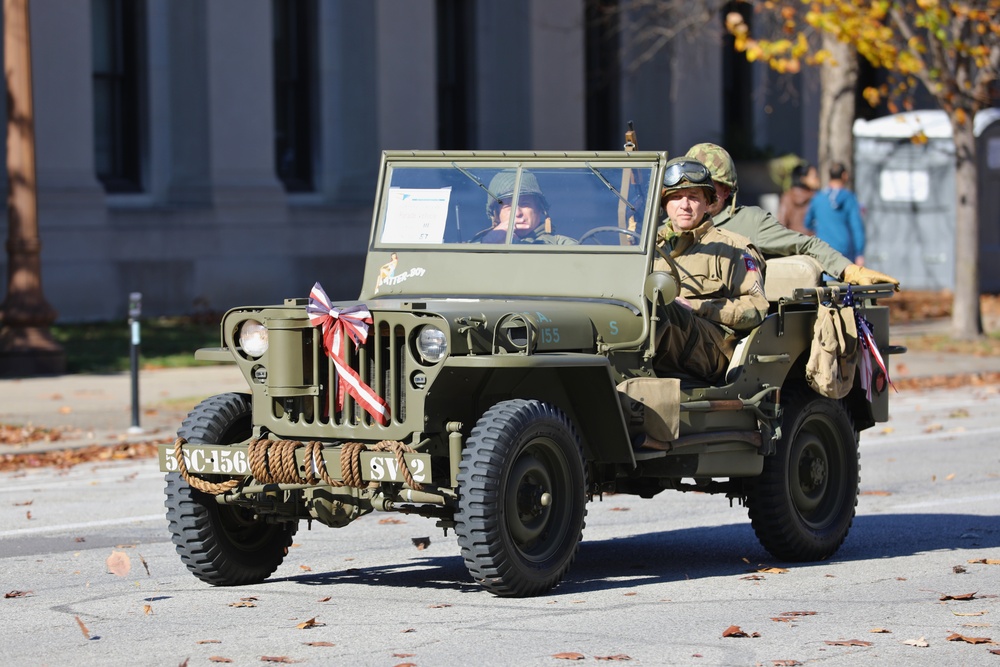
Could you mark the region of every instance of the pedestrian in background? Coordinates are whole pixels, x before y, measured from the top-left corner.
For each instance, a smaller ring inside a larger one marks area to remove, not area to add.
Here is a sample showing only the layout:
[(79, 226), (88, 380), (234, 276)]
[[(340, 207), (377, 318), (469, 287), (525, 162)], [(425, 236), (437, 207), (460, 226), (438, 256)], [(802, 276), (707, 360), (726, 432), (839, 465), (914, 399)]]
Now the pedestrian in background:
[(864, 266), (865, 232), (859, 203), (854, 193), (847, 188), (849, 174), (843, 163), (835, 162), (830, 165), (829, 173), (830, 179), (828, 187), (821, 189), (813, 196), (804, 219), (805, 227), (858, 266)]
[(779, 222), (787, 228), (806, 235), (813, 236), (813, 232), (807, 229), (804, 224), (805, 215), (815, 192), (819, 188), (818, 175), (815, 167), (807, 163), (800, 163), (791, 170), (791, 185), (782, 195), (779, 202), (778, 217)]

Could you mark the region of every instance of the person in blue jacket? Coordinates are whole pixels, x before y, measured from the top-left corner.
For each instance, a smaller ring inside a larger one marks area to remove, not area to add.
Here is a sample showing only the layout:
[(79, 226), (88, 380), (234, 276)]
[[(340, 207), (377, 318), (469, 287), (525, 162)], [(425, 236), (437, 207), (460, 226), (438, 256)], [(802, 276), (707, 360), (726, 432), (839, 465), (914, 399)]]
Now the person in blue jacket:
[(843, 163), (833, 162), (829, 170), (829, 185), (814, 194), (804, 218), (804, 226), (859, 267), (864, 265), (865, 233), (860, 204), (853, 192), (846, 188), (846, 184), (849, 179), (849, 173)]

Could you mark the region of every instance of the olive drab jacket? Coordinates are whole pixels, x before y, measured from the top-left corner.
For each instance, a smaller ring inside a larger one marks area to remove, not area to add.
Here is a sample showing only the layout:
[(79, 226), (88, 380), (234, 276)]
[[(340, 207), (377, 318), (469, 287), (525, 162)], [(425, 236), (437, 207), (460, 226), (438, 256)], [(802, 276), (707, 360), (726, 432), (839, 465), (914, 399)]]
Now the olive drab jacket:
[[(661, 227), (658, 234), (658, 249), (669, 254), (677, 266), (681, 279), (680, 295), (691, 304), (694, 314), (735, 331), (745, 331), (760, 325), (768, 311), (768, 302), (764, 293), (760, 268), (747, 247), (748, 239), (716, 228), (711, 219), (706, 219), (702, 224), (688, 232), (675, 233), (669, 222)], [(654, 262), (654, 270), (670, 272), (670, 267), (666, 259), (659, 257)]]
[(817, 237), (804, 235), (785, 227), (766, 210), (755, 206), (736, 206), (734, 212), (728, 204), (712, 221), (718, 229), (745, 236), (766, 258), (796, 255), (807, 255), (816, 259), (828, 274), (838, 279), (842, 277), (845, 269), (852, 262)]

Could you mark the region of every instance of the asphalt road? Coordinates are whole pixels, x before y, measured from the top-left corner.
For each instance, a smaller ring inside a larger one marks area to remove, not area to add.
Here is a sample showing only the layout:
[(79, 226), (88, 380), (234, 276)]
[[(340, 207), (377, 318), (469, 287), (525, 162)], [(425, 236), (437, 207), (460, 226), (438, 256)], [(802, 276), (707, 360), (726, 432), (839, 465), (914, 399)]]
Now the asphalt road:
[[(862, 436), (862, 493), (854, 526), (843, 548), (829, 561), (811, 564), (776, 563), (758, 544), (743, 510), (720, 497), (666, 492), (650, 500), (616, 494), (591, 503), (580, 553), (565, 582), (545, 597), (512, 600), (494, 598), (470, 581), (453, 535), (443, 536), (430, 519), (374, 513), (341, 530), (302, 525), (287, 559), (269, 582), (242, 588), (211, 588), (189, 575), (170, 543), (163, 514), (162, 476), (151, 461), (78, 466), (66, 471), (47, 469), (0, 475), (0, 559), (2, 575), (3, 662), (14, 665), (208, 665), (220, 657), (239, 665), (260, 665), (265, 657), (316, 665), (561, 665), (571, 661), (559, 654), (578, 654), (588, 664), (609, 659), (647, 665), (1000, 665), (1000, 594), (1000, 564), (972, 563), (983, 558), (1000, 562), (1000, 420), (1000, 391), (995, 387), (905, 393), (892, 398), (892, 419)], [(131, 568), (125, 575), (111, 573), (108, 557), (125, 553)], [(429, 536), (431, 545), (419, 551), (411, 540)], [(951, 634), (997, 642), (948, 641)], [(722, 636), (733, 625), (749, 636)]]

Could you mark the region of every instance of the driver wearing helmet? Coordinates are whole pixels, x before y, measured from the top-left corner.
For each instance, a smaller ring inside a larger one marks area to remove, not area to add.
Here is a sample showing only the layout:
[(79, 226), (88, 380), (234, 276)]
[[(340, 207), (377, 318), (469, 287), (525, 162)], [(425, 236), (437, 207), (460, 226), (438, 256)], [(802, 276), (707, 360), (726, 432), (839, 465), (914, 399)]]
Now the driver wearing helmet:
[(667, 221), (658, 231), (657, 251), (659, 255), (654, 264), (654, 270), (670, 271), (670, 259), (677, 268), (680, 280), (679, 296), (660, 313), (662, 328), (658, 331), (654, 369), (658, 375), (676, 375), (678, 371), (716, 383), (723, 379), (740, 333), (760, 325), (768, 311), (768, 303), (764, 294), (760, 272), (748, 248), (747, 239), (715, 229), (708, 207), (717, 200), (710, 173), (703, 163), (687, 158), (676, 158), (666, 165), (660, 202), (667, 214)]
[(489, 192), (486, 208), (491, 227), (480, 233), (478, 240), (483, 243), (504, 243), (512, 220), (514, 227), (513, 243), (536, 243), (560, 245), (575, 244), (575, 240), (569, 237), (551, 233), (552, 227), (548, 212), (548, 202), (541, 190), (534, 174), (527, 170), (522, 170), (516, 208), (511, 207), (517, 174), (515, 169), (499, 171), (491, 180), (488, 188)]
[(736, 206), (736, 194), (738, 189), (735, 165), (729, 153), (723, 147), (709, 143), (701, 143), (690, 148), (685, 156), (701, 162), (710, 170), (718, 201), (709, 208), (715, 227), (745, 236), (762, 252), (765, 258), (795, 255), (807, 255), (816, 259), (826, 273), (851, 284), (865, 285), (891, 283), (898, 289), (899, 281), (889, 275), (855, 264), (817, 237), (805, 235), (785, 227), (767, 211), (757, 206)]

